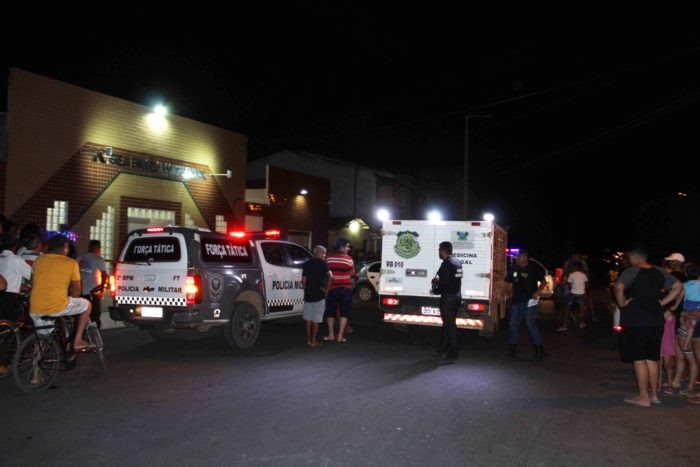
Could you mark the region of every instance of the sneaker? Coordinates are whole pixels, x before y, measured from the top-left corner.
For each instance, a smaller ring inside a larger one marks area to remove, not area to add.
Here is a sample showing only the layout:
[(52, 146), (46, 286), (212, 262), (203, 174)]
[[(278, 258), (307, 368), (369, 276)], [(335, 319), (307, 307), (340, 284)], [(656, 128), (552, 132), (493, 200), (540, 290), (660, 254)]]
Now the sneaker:
[(581, 329), (586, 327), (587, 326), (586, 323), (582, 322), (579, 324), (579, 328), (581, 328)]
[(557, 331), (561, 332), (563, 331), (567, 331), (568, 329), (569, 328), (565, 326), (561, 326), (559, 327), (558, 327)]

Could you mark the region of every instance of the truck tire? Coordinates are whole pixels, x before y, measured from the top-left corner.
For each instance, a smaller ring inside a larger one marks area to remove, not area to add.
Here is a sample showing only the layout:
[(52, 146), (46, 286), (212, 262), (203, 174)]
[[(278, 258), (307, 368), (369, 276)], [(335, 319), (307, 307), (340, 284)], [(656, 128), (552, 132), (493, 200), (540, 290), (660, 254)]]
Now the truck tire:
[(363, 302), (370, 302), (374, 297), (374, 289), (370, 284), (364, 283), (357, 286), (356, 293), (359, 299)]
[(251, 348), (255, 343), (259, 335), (260, 329), (260, 318), (256, 309), (251, 303), (245, 302), (238, 302), (234, 307), (230, 321), (223, 328), (224, 337), (228, 345), (234, 348), (247, 349)]

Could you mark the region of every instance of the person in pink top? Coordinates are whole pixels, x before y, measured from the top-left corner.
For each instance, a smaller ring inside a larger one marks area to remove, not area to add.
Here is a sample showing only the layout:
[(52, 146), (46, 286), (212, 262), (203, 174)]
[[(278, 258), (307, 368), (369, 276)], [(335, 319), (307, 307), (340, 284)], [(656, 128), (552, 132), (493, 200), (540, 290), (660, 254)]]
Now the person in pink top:
[[(327, 255), (327, 263), (332, 275), (332, 282), (331, 289), (326, 299), (326, 309), (325, 313), (328, 329), (328, 335), (324, 337), (324, 341), (336, 341), (340, 343), (346, 342), (344, 335), (351, 314), (352, 308), (353, 291), (352, 286), (352, 277), (355, 272), (355, 267), (353, 259), (347, 254), (350, 249), (349, 241), (340, 237), (336, 242), (336, 250)], [(338, 308), (340, 315), (340, 324), (337, 337), (337, 340), (335, 336), (335, 329), (336, 311)]]

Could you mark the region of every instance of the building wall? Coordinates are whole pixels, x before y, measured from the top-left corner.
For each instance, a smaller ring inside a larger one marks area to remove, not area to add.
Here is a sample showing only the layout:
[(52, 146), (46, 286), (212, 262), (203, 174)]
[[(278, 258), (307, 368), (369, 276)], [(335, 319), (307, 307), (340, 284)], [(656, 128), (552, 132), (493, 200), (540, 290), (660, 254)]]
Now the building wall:
[[(327, 245), (328, 239), (328, 223), (330, 191), (330, 184), (328, 180), (322, 178), (277, 167), (269, 166), (269, 192), (271, 204), (263, 210), (264, 229), (279, 228), (284, 232), (294, 231), (311, 231), (312, 245), (318, 244)], [(299, 193), (302, 187), (308, 189), (308, 193), (305, 197)]]
[[(8, 140), (4, 190), (4, 213), (19, 222), (34, 222), (45, 226), (46, 210), (54, 201), (69, 198), (69, 227), (79, 230), (81, 243), (88, 241), (86, 228), (106, 203), (114, 203), (114, 190), (125, 190), (120, 194), (139, 198), (177, 202), (207, 227), (214, 229), (214, 215), (224, 215), (229, 224), (243, 225), (245, 212), (244, 197), (245, 186), (246, 142), (245, 136), (175, 115), (167, 115), (163, 127), (157, 131), (151, 124), (152, 117), (150, 108), (13, 68), (10, 73)], [(221, 173), (232, 170), (232, 178), (210, 177), (205, 180), (170, 180), (161, 174), (129, 169), (95, 160), (95, 154), (110, 147), (121, 154), (166, 163), (183, 164), (205, 172)]]
[(358, 217), (363, 219), (375, 228), (379, 228), (380, 224), (376, 217), (376, 209), (380, 207), (388, 208), (395, 218), (407, 219), (413, 217), (411, 194), (416, 184), (410, 177), (378, 170), (310, 153), (286, 150), (248, 162), (248, 180), (265, 180), (265, 165), (271, 165), (328, 179), (331, 185), (331, 194), (330, 217)]
[(335, 217), (352, 216), (366, 218), (374, 216), (376, 193), (376, 178), (374, 170), (346, 162), (304, 152), (284, 151), (248, 162), (248, 179), (264, 179), (264, 169), (267, 164), (274, 166), (312, 175), (330, 180), (330, 216)]

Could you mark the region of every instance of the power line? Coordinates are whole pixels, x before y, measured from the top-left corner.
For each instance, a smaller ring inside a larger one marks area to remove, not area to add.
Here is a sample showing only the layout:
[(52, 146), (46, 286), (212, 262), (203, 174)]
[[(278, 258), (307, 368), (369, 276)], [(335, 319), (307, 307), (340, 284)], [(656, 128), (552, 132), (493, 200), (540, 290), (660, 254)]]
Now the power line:
[(578, 142), (572, 144), (564, 148), (550, 152), (513, 168), (504, 174), (504, 176), (513, 176), (531, 166), (552, 158), (572, 151), (585, 145), (595, 142), (601, 142), (609, 139), (620, 133), (624, 132), (643, 125), (668, 114), (674, 111), (691, 104), (696, 101), (700, 100), (700, 91), (696, 90), (685, 97), (678, 101), (653, 110), (630, 121), (621, 124), (611, 129), (602, 132)]
[[(700, 47), (695, 47), (678, 54), (661, 57), (652, 63), (637, 67), (629, 67), (611, 72), (607, 71), (592, 77), (530, 93), (520, 96), (516, 96), (470, 107), (458, 109), (414, 119), (401, 121), (352, 131), (339, 131), (319, 135), (280, 137), (256, 142), (255, 144), (262, 144), (277, 143), (287, 141), (300, 141), (319, 140), (338, 137), (409, 126), (419, 123), (486, 109), (523, 100), (545, 95), (571, 88), (592, 83), (607, 76), (611, 76), (615, 78), (601, 85), (606, 86), (613, 83), (622, 75), (634, 71), (655, 66), (662, 62), (694, 54), (700, 51)], [(532, 111), (537, 112), (554, 105), (574, 99), (579, 96), (575, 95), (568, 98), (558, 100)], [(360, 119), (365, 115), (341, 119), (334, 124)], [(527, 111), (523, 116), (532, 113)], [(324, 127), (332, 126), (332, 122)], [(497, 123), (490, 127), (501, 125)]]

